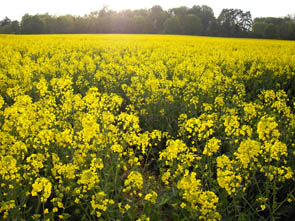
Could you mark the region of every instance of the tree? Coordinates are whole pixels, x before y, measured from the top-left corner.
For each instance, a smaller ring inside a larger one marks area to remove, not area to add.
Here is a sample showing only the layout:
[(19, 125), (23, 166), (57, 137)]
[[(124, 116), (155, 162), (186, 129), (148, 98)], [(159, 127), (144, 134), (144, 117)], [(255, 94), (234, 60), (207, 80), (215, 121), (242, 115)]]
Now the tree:
[(63, 16), (59, 16), (57, 19), (56, 23), (56, 27), (57, 33), (64, 34), (69, 34), (74, 33), (75, 24), (74, 23), (74, 17), (71, 15), (65, 15)]
[(293, 13), (294, 14), (289, 14), (285, 17), (288, 18), (290, 21), (295, 22), (295, 14)]
[(174, 16), (170, 18), (169, 18), (165, 21), (164, 26), (165, 33), (170, 34), (182, 34), (182, 27), (178, 17)]
[(133, 19), (133, 21), (135, 33), (141, 34), (146, 33), (153, 33), (154, 31), (154, 27), (152, 19), (150, 17), (146, 17), (142, 15), (138, 15), (140, 16), (135, 16)]
[(163, 10), (161, 6), (157, 5), (154, 5), (149, 11), (149, 15), (153, 24), (154, 30), (155, 33), (159, 33), (163, 32), (164, 24), (165, 21), (168, 17), (168, 13)]
[(57, 33), (57, 18), (54, 16), (52, 16), (47, 13), (46, 14), (38, 15), (43, 24), (43, 33), (46, 34), (50, 34)]
[(74, 33), (78, 33), (82, 34), (83, 33), (87, 33), (88, 29), (87, 31), (87, 19), (84, 17), (82, 17), (78, 16), (80, 17), (75, 17), (74, 20)]
[(287, 21), (287, 22), (282, 23), (279, 28), (280, 36), (281, 39), (295, 40), (295, 22), (291, 21)]
[(221, 27), (222, 31), (222, 35), (229, 36), (244, 36), (248, 34), (251, 31), (252, 27), (252, 22), (251, 13), (249, 12), (245, 12), (245, 14), (242, 10), (238, 9), (223, 9), (221, 13), (218, 18), (218, 21)]
[(16, 20), (15, 20), (11, 22), (10, 27), (10, 33), (13, 34), (19, 34), (20, 33), (20, 29), (19, 22)]
[(15, 20), (16, 21), (12, 21), (7, 17), (4, 18), (4, 19), (0, 21), (0, 34), (19, 34), (19, 22)]
[(34, 15), (34, 16), (27, 14), (26, 14), (22, 17), (21, 26), (21, 33), (24, 34), (40, 34), (44, 33), (44, 25), (39, 16), (40, 15)]
[(11, 20), (7, 17), (4, 18), (4, 19), (0, 21), (0, 26), (4, 26), (9, 25), (11, 24)]
[(262, 38), (264, 35), (265, 29), (268, 24), (265, 22), (254, 22), (253, 27), (252, 34), (253, 32), (254, 37)]
[(113, 29), (113, 23), (112, 25), (113, 19), (111, 18), (117, 15), (117, 13), (115, 11), (111, 10), (107, 7), (105, 6), (104, 8), (99, 11), (98, 16), (98, 25), (99, 33), (112, 33)]
[(132, 24), (132, 17), (126, 16), (122, 16), (118, 15), (116, 16), (112, 16), (111, 19), (111, 32), (114, 33), (132, 33), (133, 29)]
[(185, 16), (184, 15), (183, 24), (183, 30), (184, 34), (193, 35), (200, 35), (202, 32), (202, 25), (201, 21), (199, 17), (193, 14), (189, 14)]
[(149, 13), (147, 9), (137, 9), (133, 11), (134, 16), (141, 16), (145, 17), (148, 16)]
[(291, 21), (292, 20), (288, 17), (283, 18), (269, 17), (257, 17), (259, 18), (255, 18), (254, 21), (255, 22), (264, 22), (269, 24), (280, 25), (285, 22), (287, 21)]
[(279, 35), (277, 26), (273, 24), (267, 24), (264, 30), (264, 34), (263, 37), (266, 38), (273, 39), (278, 38)]
[(202, 27), (203, 28), (202, 33), (206, 35), (212, 35), (215, 29), (216, 30), (214, 26), (216, 23), (216, 18), (215, 18), (213, 10), (208, 6), (206, 5), (198, 6), (195, 5), (190, 9), (188, 11), (189, 14), (193, 14), (199, 17), (201, 21)]
[(295, 39), (294, 33), (295, 29), (294, 26), (295, 22), (292, 22), (292, 18), (291, 16), (287, 16), (282, 18), (268, 17), (264, 17), (256, 18), (254, 19), (253, 32), (254, 36), (262, 37), (267, 38), (273, 39), (275, 38), (288, 39), (290, 40)]
[(168, 12), (171, 16), (175, 16), (179, 18), (180, 19), (181, 19), (186, 15), (188, 14), (188, 8), (184, 6), (181, 7), (175, 8), (173, 8), (168, 10)]
[(61, 34), (72, 33), (134, 33), (149, 34), (156, 33), (179, 34), (198, 35), (221, 36), (244, 37), (275, 38), (295, 40), (295, 15), (290, 15), (281, 18), (267, 17), (255, 18), (253, 23), (250, 12), (244, 12), (239, 9), (223, 9), (217, 19), (214, 15), (212, 8), (206, 5), (199, 6), (195, 5), (190, 8), (184, 6), (167, 10), (163, 10), (162, 6), (156, 5), (149, 9), (123, 10), (118, 12), (111, 10), (105, 6), (101, 10), (92, 12), (82, 17), (69, 15), (59, 16), (54, 16), (47, 14), (41, 14), (33, 15), (25, 14), (22, 18), (21, 22), (16, 21), (12, 21), (7, 17), (0, 21), (0, 33), (9, 34), (52, 34), (57, 33)]
[(97, 11), (93, 11), (95, 12), (92, 12), (87, 16), (83, 19), (85, 19), (85, 25), (86, 33), (103, 33), (103, 26), (102, 28), (100, 19), (99, 14), (99, 12)]

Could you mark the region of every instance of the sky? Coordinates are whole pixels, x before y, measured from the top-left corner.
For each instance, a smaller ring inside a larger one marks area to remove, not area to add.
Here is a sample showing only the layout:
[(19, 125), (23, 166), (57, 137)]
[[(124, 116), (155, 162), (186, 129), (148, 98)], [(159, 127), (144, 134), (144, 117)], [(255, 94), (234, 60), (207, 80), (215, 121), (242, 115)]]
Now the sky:
[(154, 5), (161, 5), (165, 10), (176, 7), (183, 6), (191, 7), (194, 5), (207, 5), (212, 8), (216, 17), (217, 17), (223, 8), (234, 8), (241, 9), (244, 11), (250, 11), (252, 15), (252, 18), (259, 17), (268, 17), (266, 16), (278, 17), (285, 16), (289, 14), (295, 14), (295, 0), (242, 0), (244, 1), (238, 0), (7, 0), (0, 0), (0, 19), (2, 19), (6, 16), (13, 20), (21, 20), (21, 18), (25, 13), (34, 14), (40, 13), (38, 14), (48, 13), (52, 15), (62, 15), (69, 14), (82, 16), (88, 14), (92, 11), (96, 11), (102, 9), (104, 5), (114, 10), (148, 8), (150, 8)]

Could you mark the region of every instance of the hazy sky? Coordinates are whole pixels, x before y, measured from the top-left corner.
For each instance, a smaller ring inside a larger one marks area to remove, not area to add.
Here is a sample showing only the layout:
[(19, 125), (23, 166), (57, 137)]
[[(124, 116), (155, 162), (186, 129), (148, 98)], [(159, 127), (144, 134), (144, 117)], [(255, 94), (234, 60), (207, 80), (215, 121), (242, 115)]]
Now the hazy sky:
[(11, 19), (15, 19), (20, 20), (25, 13), (33, 14), (42, 13), (47, 13), (54, 15), (65, 15), (63, 14), (82, 15), (88, 14), (92, 11), (99, 10), (105, 5), (110, 6), (108, 7), (115, 10), (128, 9), (149, 8), (155, 5), (160, 5), (165, 9), (182, 6), (190, 7), (194, 5), (202, 5), (204, 4), (210, 6), (214, 11), (216, 18), (223, 8), (236, 8), (241, 9), (244, 11), (251, 11), (253, 18), (257, 17), (272, 16), (277, 17), (295, 13), (295, 0), (216, 0), (0, 0), (0, 20), (7, 16)]

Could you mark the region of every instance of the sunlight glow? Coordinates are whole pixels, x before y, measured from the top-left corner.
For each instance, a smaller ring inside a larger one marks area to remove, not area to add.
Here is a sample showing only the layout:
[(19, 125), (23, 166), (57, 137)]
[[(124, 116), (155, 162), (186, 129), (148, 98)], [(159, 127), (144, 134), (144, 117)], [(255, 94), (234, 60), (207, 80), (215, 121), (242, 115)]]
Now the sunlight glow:
[(213, 9), (216, 17), (217, 17), (223, 8), (234, 8), (241, 9), (244, 11), (251, 11), (253, 17), (264, 17), (271, 16), (275, 17), (284, 16), (288, 14), (295, 13), (295, 0), (285, 0), (281, 1), (273, 0), (249, 0), (245, 1), (229, 0), (197, 0), (151, 0), (78, 0), (42, 0), (44, 1), (36, 0), (9, 0), (0, 6), (0, 20), (6, 16), (12, 19), (20, 20), (25, 13), (34, 14), (48, 13), (52, 15), (62, 15), (69, 14), (82, 16), (91, 12), (99, 10), (103, 8), (103, 6), (108, 6), (110, 9), (118, 11), (124, 9), (135, 9), (150, 8), (154, 5), (161, 5), (164, 10), (171, 8), (182, 6), (192, 7), (194, 5), (207, 5)]

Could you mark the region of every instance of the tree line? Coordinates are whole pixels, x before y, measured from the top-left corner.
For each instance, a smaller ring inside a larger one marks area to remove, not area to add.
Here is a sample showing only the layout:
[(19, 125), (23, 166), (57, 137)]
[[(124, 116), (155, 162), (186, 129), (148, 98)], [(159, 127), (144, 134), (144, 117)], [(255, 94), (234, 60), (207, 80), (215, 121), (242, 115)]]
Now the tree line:
[(123, 10), (118, 12), (111, 10), (106, 7), (98, 11), (91, 12), (90, 14), (83, 16), (64, 15), (62, 16), (54, 16), (47, 14), (37, 14), (35, 15), (25, 14), (22, 18), (20, 22), (11, 20), (7, 17), (0, 21), (0, 33), (5, 34), (67, 34), (90, 33), (124, 33), (147, 34), (173, 34), (196, 35), (212, 36), (233, 37), (248, 37), (295, 40), (295, 18), (290, 16), (282, 18), (269, 17), (252, 19), (250, 11), (245, 12), (239, 9), (223, 9), (219, 16), (215, 17), (212, 8), (206, 5), (198, 6), (194, 6), (190, 8), (184, 6), (167, 10), (163, 10), (161, 6), (156, 5), (149, 9)]

